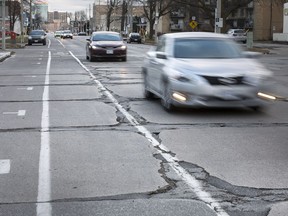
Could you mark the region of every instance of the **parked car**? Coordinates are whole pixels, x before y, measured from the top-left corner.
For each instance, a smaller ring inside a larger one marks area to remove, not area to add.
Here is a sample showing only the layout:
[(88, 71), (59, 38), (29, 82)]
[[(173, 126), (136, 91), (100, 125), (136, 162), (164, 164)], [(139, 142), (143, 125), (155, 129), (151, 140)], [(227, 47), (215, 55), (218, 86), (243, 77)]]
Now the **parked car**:
[(246, 43), (247, 41), (247, 34), (245, 30), (243, 29), (232, 29), (228, 30), (227, 34), (233, 39), (238, 42)]
[(127, 39), (127, 43), (133, 43), (131, 42), (141, 43), (141, 37), (139, 33), (130, 33)]
[(119, 33), (110, 31), (100, 31), (96, 32), (93, 32), (91, 36), (87, 41), (86, 48), (86, 59), (92, 61), (96, 60), (97, 59), (107, 59), (118, 58), (122, 60), (122, 61), (126, 61), (127, 59), (127, 46), (124, 44), (123, 39)]
[(172, 33), (163, 35), (160, 37), (156, 48), (149, 51), (142, 67), (144, 83), (144, 93), (146, 98), (150, 98), (156, 95), (161, 98), (162, 104), (166, 110), (170, 110), (176, 106), (199, 107), (248, 107), (257, 110), (268, 104), (269, 93), (272, 87), (272, 72), (259, 63), (254, 52), (243, 52), (238, 44), (226, 35), (222, 34), (198, 32), (188, 32), (186, 33)]
[(32, 30), (28, 36), (28, 45), (32, 45), (34, 43), (43, 43), (41, 44), (46, 45), (46, 32), (43, 30)]
[(56, 38), (60, 37), (58, 38), (60, 38), (62, 34), (62, 31), (55, 31), (54, 36)]
[(78, 36), (87, 36), (87, 33), (85, 32), (80, 32), (79, 31)]
[(64, 39), (68, 38), (73, 39), (73, 35), (71, 31), (69, 30), (64, 30), (62, 34), (62, 38)]

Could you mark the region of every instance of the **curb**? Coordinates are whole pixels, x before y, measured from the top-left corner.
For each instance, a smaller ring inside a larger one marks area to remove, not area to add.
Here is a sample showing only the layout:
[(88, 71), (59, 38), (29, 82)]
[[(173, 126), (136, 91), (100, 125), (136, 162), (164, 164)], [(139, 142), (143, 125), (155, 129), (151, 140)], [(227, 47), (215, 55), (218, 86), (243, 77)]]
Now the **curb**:
[(11, 56), (11, 52), (9, 51), (10, 52), (5, 52), (1, 53), (0, 51), (0, 62), (4, 62), (3, 61)]

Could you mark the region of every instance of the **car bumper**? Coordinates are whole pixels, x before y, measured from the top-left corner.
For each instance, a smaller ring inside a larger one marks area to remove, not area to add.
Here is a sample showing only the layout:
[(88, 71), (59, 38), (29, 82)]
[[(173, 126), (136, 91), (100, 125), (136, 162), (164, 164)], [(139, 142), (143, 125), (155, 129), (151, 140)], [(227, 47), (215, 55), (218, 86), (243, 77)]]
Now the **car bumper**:
[(91, 56), (94, 58), (123, 58), (127, 56), (127, 52), (123, 50), (113, 50), (113, 53), (112, 54), (107, 53), (107, 50), (96, 50), (98, 51), (93, 51), (91, 52)]
[(262, 88), (258, 88), (250, 86), (229, 87), (225, 86), (217, 87), (207, 87), (199, 86), (190, 88), (184, 84), (174, 83), (171, 88), (171, 103), (176, 106), (195, 107), (232, 107), (238, 108), (245, 107), (261, 107), (266, 106), (271, 103), (271, 100), (265, 100), (258, 96), (258, 92), (266, 93), (271, 92), (271, 88), (268, 86)]
[(29, 38), (28, 43), (44, 43), (45, 41), (45, 39), (30, 39)]

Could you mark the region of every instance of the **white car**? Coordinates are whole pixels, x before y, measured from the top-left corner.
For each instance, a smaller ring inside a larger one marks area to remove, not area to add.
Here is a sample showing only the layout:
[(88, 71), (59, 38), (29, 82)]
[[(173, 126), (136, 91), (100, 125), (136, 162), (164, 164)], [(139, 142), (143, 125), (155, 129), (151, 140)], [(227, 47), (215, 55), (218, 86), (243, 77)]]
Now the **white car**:
[(73, 39), (73, 35), (71, 31), (69, 30), (64, 30), (61, 37), (64, 39), (67, 38)]
[(156, 95), (161, 98), (162, 104), (166, 110), (170, 110), (175, 106), (202, 107), (248, 107), (256, 110), (267, 105), (270, 97), (273, 77), (272, 72), (267, 69), (257, 61), (255, 53), (242, 51), (239, 44), (232, 40), (227, 35), (214, 33), (200, 32), (187, 32), (185, 33), (175, 33), (165, 34), (160, 37), (156, 47), (148, 52), (143, 64), (142, 69), (145, 93), (145, 98), (150, 98)]
[(231, 29), (229, 30), (228, 30), (227, 34), (229, 34), (227, 35), (236, 41), (236, 42), (240, 42), (245, 43), (247, 42), (247, 32), (243, 29)]

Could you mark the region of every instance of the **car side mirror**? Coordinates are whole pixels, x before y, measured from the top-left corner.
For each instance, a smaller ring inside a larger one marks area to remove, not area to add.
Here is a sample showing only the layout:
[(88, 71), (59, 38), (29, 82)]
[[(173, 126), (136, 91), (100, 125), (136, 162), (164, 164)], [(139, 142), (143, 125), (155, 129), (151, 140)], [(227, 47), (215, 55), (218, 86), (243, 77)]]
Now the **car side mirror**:
[(167, 56), (163, 53), (157, 53), (156, 56), (156, 58), (163, 59), (167, 59)]
[(91, 42), (91, 39), (89, 38), (87, 39), (86, 40), (86, 41)]

